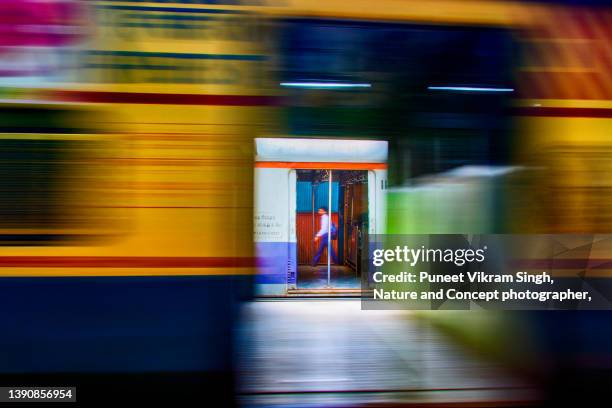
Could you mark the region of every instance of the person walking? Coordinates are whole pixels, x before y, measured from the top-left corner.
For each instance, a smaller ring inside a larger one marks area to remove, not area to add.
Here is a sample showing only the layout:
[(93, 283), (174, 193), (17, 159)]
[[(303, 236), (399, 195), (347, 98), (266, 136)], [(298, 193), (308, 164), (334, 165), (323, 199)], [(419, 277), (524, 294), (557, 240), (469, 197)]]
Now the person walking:
[[(320, 217), (320, 228), (315, 237), (314, 238), (314, 242), (318, 247), (317, 251), (312, 261), (311, 265), (314, 267), (317, 265), (324, 250), (328, 245), (328, 235), (330, 227), (330, 218), (326, 207), (321, 207), (317, 210)], [(334, 250), (333, 245), (330, 245), (331, 252), (330, 250), (331, 257), (334, 263), (339, 264)], [(332, 222), (331, 227), (331, 239), (334, 240), (336, 233), (336, 227)]]

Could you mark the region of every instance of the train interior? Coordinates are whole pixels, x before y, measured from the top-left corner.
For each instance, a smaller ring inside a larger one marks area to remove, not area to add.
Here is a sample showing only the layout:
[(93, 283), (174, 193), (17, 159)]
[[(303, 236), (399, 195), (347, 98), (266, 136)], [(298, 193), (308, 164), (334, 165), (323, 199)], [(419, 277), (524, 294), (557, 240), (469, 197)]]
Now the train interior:
[[(359, 290), (360, 286), (361, 264), (364, 245), (367, 241), (368, 221), (368, 174), (366, 170), (337, 170), (313, 169), (311, 170), (297, 170), (296, 202), (296, 225), (298, 270), (297, 277), (297, 292), (313, 290)], [(322, 207), (326, 209), (330, 208), (331, 221), (337, 232), (332, 234), (332, 254), (328, 254), (324, 239), (315, 242), (314, 238), (321, 229), (321, 215), (318, 210)], [(330, 186), (329, 182), (331, 172), (331, 207), (329, 197)], [(323, 251), (317, 260), (320, 245)]]

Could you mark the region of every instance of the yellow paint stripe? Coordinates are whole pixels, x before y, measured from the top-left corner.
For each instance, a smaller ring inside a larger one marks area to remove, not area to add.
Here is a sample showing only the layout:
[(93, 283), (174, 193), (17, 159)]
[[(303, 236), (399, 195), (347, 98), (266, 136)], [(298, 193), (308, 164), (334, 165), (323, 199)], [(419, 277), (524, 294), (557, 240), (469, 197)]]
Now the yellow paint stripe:
[(513, 106), (524, 107), (532, 107), (539, 104), (542, 107), (558, 107), (581, 108), (595, 108), (612, 109), (612, 101), (608, 100), (589, 100), (567, 99), (517, 99), (513, 101)]

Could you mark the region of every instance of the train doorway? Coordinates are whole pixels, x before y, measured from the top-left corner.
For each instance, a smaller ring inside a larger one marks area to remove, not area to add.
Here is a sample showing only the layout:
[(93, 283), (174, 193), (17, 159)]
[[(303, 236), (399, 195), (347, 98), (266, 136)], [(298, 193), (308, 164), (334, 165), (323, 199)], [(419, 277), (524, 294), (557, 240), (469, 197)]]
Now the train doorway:
[[(373, 235), (385, 233), (386, 176), (388, 145), (386, 141), (370, 140), (288, 138), (257, 138), (254, 177), (254, 239), (257, 266), (256, 283), (257, 296), (266, 297), (293, 296), (360, 296), (362, 271), (367, 269), (368, 244)], [(330, 257), (328, 269), (327, 247), (323, 249), (315, 267), (311, 265), (318, 250), (314, 239), (320, 229), (321, 217), (316, 207), (327, 207), (332, 223), (337, 227), (336, 240), (331, 240), (338, 262)]]
[(368, 253), (366, 248), (369, 216), (368, 211), (368, 170), (309, 169), (298, 169), (296, 173), (296, 211), (297, 267), (296, 292), (345, 291), (359, 291), (361, 285), (362, 255)]

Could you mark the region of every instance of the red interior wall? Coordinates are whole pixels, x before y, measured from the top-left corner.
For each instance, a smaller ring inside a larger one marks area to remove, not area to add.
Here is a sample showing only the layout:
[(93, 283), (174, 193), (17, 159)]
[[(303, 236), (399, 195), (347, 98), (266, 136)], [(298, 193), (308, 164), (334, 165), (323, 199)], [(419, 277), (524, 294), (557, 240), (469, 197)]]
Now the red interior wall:
[[(315, 213), (315, 229), (312, 228), (312, 215), (311, 211), (306, 213), (297, 213), (296, 226), (296, 231), (298, 251), (298, 264), (309, 264), (312, 260), (316, 252), (316, 248), (313, 240), (316, 233), (320, 227), (320, 216)], [(327, 264), (327, 249), (325, 249), (320, 259), (319, 264)], [(332, 221), (339, 230), (338, 219), (338, 213), (332, 213)], [(331, 241), (337, 256), (338, 253), (338, 239)]]

